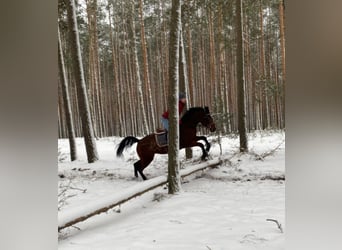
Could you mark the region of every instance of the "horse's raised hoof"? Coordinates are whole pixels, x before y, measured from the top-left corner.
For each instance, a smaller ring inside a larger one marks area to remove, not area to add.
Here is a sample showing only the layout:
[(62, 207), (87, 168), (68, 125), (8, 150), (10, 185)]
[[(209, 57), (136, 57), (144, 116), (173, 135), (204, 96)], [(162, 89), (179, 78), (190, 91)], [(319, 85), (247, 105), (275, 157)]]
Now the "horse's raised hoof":
[(144, 174), (140, 172), (140, 174), (141, 176), (144, 181), (148, 179), (147, 178)]

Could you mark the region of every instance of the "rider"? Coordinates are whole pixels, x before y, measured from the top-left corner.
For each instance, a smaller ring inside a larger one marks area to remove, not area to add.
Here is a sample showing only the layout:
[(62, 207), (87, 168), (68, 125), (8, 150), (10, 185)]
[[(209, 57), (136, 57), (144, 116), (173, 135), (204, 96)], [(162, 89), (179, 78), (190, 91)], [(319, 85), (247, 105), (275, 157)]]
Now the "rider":
[[(186, 104), (186, 95), (182, 92), (180, 92), (179, 95), (179, 100), (178, 104), (179, 110), (179, 115), (181, 114)], [(164, 128), (168, 133), (169, 127), (169, 114), (168, 110), (162, 114), (161, 121)]]

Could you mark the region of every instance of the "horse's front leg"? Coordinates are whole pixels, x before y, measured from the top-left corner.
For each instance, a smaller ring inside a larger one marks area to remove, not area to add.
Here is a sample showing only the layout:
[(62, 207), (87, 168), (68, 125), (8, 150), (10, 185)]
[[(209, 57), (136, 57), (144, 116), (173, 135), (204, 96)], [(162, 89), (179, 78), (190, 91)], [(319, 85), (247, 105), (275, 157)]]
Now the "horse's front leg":
[(198, 141), (199, 140), (203, 140), (206, 144), (206, 152), (210, 152), (209, 151), (211, 147), (211, 146), (206, 137), (204, 136), (196, 136), (196, 140)]

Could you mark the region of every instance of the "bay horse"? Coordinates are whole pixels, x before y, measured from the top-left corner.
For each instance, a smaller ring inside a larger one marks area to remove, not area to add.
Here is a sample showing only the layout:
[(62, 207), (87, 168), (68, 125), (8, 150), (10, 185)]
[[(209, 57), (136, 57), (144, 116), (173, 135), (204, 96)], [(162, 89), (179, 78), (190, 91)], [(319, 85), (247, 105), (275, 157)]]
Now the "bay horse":
[[(186, 111), (181, 120), (179, 128), (179, 139), (180, 149), (185, 148), (197, 146), (202, 149), (202, 155), (201, 159), (204, 160), (208, 155), (211, 146), (206, 137), (204, 136), (196, 136), (196, 126), (200, 123), (207, 128), (212, 132), (216, 131), (216, 127), (212, 117), (211, 116), (208, 107), (193, 107)], [(121, 156), (125, 148), (131, 146), (135, 143), (138, 143), (136, 150), (140, 160), (134, 163), (134, 171), (135, 177), (138, 177), (138, 172), (144, 181), (148, 178), (143, 174), (143, 170), (151, 163), (153, 159), (155, 154), (168, 154), (168, 146), (161, 147), (157, 144), (156, 139), (155, 133), (146, 136), (139, 140), (135, 137), (131, 136), (125, 137), (119, 144), (116, 153), (117, 157)], [(203, 144), (197, 141), (202, 140), (206, 143), (206, 149)]]

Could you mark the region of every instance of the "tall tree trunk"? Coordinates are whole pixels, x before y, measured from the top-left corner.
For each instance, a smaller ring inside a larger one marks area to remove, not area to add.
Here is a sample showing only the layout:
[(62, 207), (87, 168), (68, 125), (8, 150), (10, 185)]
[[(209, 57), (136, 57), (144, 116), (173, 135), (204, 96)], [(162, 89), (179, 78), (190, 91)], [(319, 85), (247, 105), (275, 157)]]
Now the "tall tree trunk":
[(222, 154), (221, 137), (222, 133), (226, 133), (228, 124), (225, 122), (225, 118), (227, 114), (226, 108), (227, 108), (226, 102), (224, 101), (225, 99), (224, 91), (225, 87), (225, 55), (224, 42), (223, 19), (223, 1), (220, 1), (218, 8), (218, 27), (219, 31), (218, 35), (219, 49), (219, 69), (218, 84), (217, 89), (218, 97), (216, 102), (217, 108), (217, 112), (215, 113), (219, 114), (217, 123), (218, 125), (217, 136), (218, 134), (218, 140), (220, 147), (220, 154)]
[(168, 174), (169, 194), (174, 194), (180, 191), (181, 185), (180, 180), (179, 167), (179, 115), (178, 110), (179, 68), (179, 44), (180, 40), (181, 20), (181, 9), (180, 0), (172, 0), (171, 19), (170, 25), (169, 64), (169, 96), (168, 100), (169, 104), (169, 126), (168, 167)]
[(70, 39), (72, 59), (74, 70), (77, 89), (78, 104), (80, 112), (81, 119), (83, 132), (87, 155), (88, 162), (93, 163), (99, 159), (97, 151), (96, 143), (94, 137), (94, 133), (90, 115), (88, 99), (84, 77), (84, 73), (83, 69), (78, 30), (76, 12), (74, 0), (66, 0), (67, 4), (68, 22), (70, 33)]
[(188, 24), (187, 23), (186, 28), (188, 44), (188, 64), (189, 68), (188, 72), (189, 90), (189, 94), (192, 106), (197, 104), (195, 96), (195, 93), (193, 81), (193, 60), (192, 43), (192, 39), (190, 25)]
[(218, 84), (218, 95), (219, 99), (218, 104), (218, 110), (220, 114), (221, 132), (222, 133), (226, 133), (228, 124), (227, 123), (225, 118), (227, 117), (227, 104), (225, 96), (225, 90), (226, 82), (225, 75), (226, 77), (225, 59), (226, 55), (225, 54), (225, 43), (224, 39), (223, 20), (223, 12), (224, 2), (220, 0), (218, 17), (219, 27), (219, 33), (218, 37), (219, 45), (219, 63), (220, 61), (219, 71), (220, 73), (218, 79), (219, 79)]
[(217, 96), (217, 92), (216, 71), (216, 65), (215, 50), (214, 29), (213, 16), (212, 18), (213, 12), (210, 6), (209, 9), (209, 15), (208, 13), (209, 18), (208, 22), (209, 28), (209, 47), (210, 63), (209, 68), (210, 66), (210, 84), (208, 87), (210, 91), (209, 96), (209, 100), (207, 104), (205, 105), (211, 105), (215, 106), (215, 113), (217, 113), (217, 108), (216, 101), (214, 104), (215, 97)]
[[(163, 92), (166, 93), (167, 93), (168, 88), (169, 70), (169, 54), (168, 43), (169, 39), (168, 34), (167, 23), (165, 19), (162, 26), (162, 46), (164, 49), (164, 64), (163, 71), (164, 79), (167, 84), (162, 84), (164, 85), (164, 89)], [(166, 13), (167, 9), (165, 5), (166, 5), (165, 1), (163, 1), (161, 0), (161, 7), (162, 15)], [(164, 98), (164, 106), (168, 106), (168, 102), (167, 98)]]
[(281, 54), (281, 59), (282, 73), (281, 77), (282, 81), (281, 80), (282, 86), (282, 108), (283, 106), (282, 113), (282, 121), (281, 127), (284, 128), (285, 126), (284, 118), (285, 114), (285, 92), (286, 74), (286, 70), (285, 51), (285, 26), (284, 22), (285, 16), (284, 11), (285, 7), (284, 0), (280, 0), (279, 5), (279, 16), (280, 30), (280, 34)]
[(238, 101), (238, 128), (240, 140), (240, 152), (248, 152), (248, 147), (246, 129), (246, 120), (245, 103), (245, 99), (244, 95), (245, 91), (244, 80), (244, 53), (243, 48), (242, 15), (242, 0), (236, 0), (236, 25), (237, 47), (237, 77), (238, 93), (237, 97)]
[(147, 54), (147, 49), (145, 35), (144, 19), (143, 8), (143, 0), (139, 0), (139, 14), (140, 18), (141, 34), (141, 41), (143, 60), (143, 69), (144, 73), (143, 75), (146, 92), (147, 100), (148, 101), (147, 110), (149, 113), (150, 119), (150, 126), (154, 129), (156, 129), (155, 120), (153, 100), (152, 96), (151, 85), (150, 81), (149, 68)]
[(91, 95), (89, 97), (90, 103), (90, 107), (92, 115), (94, 132), (95, 136), (103, 137), (103, 131), (102, 127), (103, 121), (103, 112), (101, 102), (102, 95), (101, 94), (101, 79), (99, 59), (98, 46), (97, 23), (97, 0), (86, 0), (86, 8), (87, 12), (88, 24), (88, 36), (89, 40), (88, 49), (89, 53), (88, 72), (89, 86)]
[(142, 83), (140, 75), (140, 67), (138, 58), (137, 45), (135, 28), (134, 13), (134, 1), (132, 1), (131, 4), (131, 15), (132, 15), (131, 19), (131, 23), (133, 40), (134, 58), (136, 75), (137, 87), (138, 91), (139, 105), (141, 109), (141, 113), (143, 121), (143, 131), (144, 135), (149, 133), (149, 129), (148, 124), (144, 101)]
[(70, 152), (71, 161), (73, 161), (77, 159), (77, 151), (75, 137), (74, 124), (73, 126), (72, 114), (69, 95), (68, 84), (66, 76), (65, 68), (63, 51), (62, 47), (60, 34), (59, 27), (58, 28), (58, 58), (59, 72), (59, 76), (62, 87), (63, 103), (64, 103), (65, 115), (68, 133), (69, 140)]
[[(119, 126), (118, 127), (118, 135), (123, 136), (122, 130), (123, 131), (122, 127), (123, 121), (121, 113), (122, 109), (120, 99), (120, 94), (118, 90), (120, 89), (119, 80), (118, 68), (119, 66), (119, 61), (117, 60), (115, 43), (114, 40), (112, 24), (112, 19), (110, 9), (110, 5), (109, 0), (108, 1), (108, 16), (110, 28), (110, 39), (112, 50), (112, 60), (113, 66), (114, 82), (114, 86), (116, 90), (111, 91), (110, 96), (113, 96), (116, 92), (115, 105), (117, 112), (117, 117)], [(113, 20), (114, 22), (114, 18), (113, 16)]]
[(268, 127), (268, 121), (269, 123), (268, 114), (268, 105), (267, 90), (266, 92), (267, 86), (267, 81), (265, 65), (265, 54), (264, 33), (264, 22), (263, 13), (262, 0), (259, 0), (259, 13), (260, 33), (260, 79), (261, 97), (260, 95), (261, 100), (261, 104), (262, 122), (263, 120), (262, 128), (264, 129)]
[[(189, 95), (189, 85), (187, 72), (187, 68), (186, 61), (184, 44), (183, 35), (183, 30), (180, 31), (179, 58), (180, 58), (179, 63), (179, 88), (181, 92), (185, 93), (186, 96), (188, 101), (187, 102), (186, 106), (183, 112), (184, 113), (186, 109), (190, 106), (191, 106)], [(187, 148), (185, 149), (186, 159), (191, 159), (192, 157), (192, 150), (191, 148)]]

